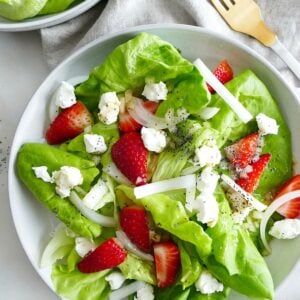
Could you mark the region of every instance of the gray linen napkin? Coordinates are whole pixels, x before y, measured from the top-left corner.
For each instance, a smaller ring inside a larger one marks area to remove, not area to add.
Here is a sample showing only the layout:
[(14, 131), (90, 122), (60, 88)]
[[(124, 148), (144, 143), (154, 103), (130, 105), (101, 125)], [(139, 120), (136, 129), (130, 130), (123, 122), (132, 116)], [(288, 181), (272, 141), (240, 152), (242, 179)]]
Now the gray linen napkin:
[[(143, 24), (166, 23), (178, 23), (194, 25), (207, 28), (223, 34), (234, 39), (240, 40), (262, 55), (276, 67), (286, 79), (290, 83), (295, 86), (300, 86), (300, 83), (278, 56), (270, 49), (261, 45), (259, 42), (243, 34), (232, 31), (210, 3), (210, 0), (110, 0), (108, 1), (102, 0), (98, 5), (86, 13), (74, 19), (59, 25), (41, 30), (41, 36), (45, 56), (50, 68), (54, 67), (73, 51), (86, 44), (107, 33), (115, 32), (122, 29)], [(281, 1), (263, 0), (257, 0), (258, 3), (261, 8), (265, 21), (278, 35), (280, 40), (291, 52), (300, 61), (300, 0)]]

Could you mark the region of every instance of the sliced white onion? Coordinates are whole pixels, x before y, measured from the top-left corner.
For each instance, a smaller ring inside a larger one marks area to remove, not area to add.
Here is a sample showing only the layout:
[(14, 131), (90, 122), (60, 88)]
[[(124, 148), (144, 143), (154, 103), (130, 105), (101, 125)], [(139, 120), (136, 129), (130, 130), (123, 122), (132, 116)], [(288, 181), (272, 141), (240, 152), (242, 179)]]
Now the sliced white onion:
[(296, 190), (291, 192), (290, 192), (283, 195), (273, 201), (268, 207), (264, 213), (260, 224), (260, 236), (263, 243), (263, 244), (268, 251), (271, 252), (271, 249), (266, 239), (266, 228), (268, 221), (274, 212), (281, 206), (287, 202), (292, 201), (292, 200), (300, 197), (300, 190)]
[(122, 173), (121, 172), (113, 162), (107, 165), (107, 166), (103, 168), (103, 171), (109, 175), (116, 181), (119, 183), (127, 185), (132, 185), (132, 184), (126, 176)]
[(125, 247), (124, 248), (133, 253), (142, 259), (149, 261), (154, 261), (154, 260), (153, 256), (142, 251), (137, 248), (130, 240), (126, 234), (126, 233), (121, 230), (117, 230), (119, 231), (116, 231), (116, 235), (121, 244)]
[(196, 175), (194, 174), (189, 174), (191, 175), (182, 176), (170, 179), (159, 181), (134, 188), (134, 194), (137, 199), (139, 199), (150, 195), (168, 191), (172, 190), (185, 189), (189, 189), (196, 188)]
[(237, 184), (236, 184), (234, 180), (233, 180), (228, 176), (224, 174), (222, 174), (221, 177), (221, 179), (235, 191), (238, 193), (253, 206), (256, 210), (261, 211), (265, 210), (267, 207), (267, 206), (258, 200), (254, 198), (251, 194), (247, 192), (243, 189)]
[(142, 100), (134, 97), (132, 97), (130, 103), (130, 105), (128, 105), (127, 109), (131, 117), (137, 122), (145, 127), (150, 128), (161, 129), (165, 129), (169, 127), (169, 125), (164, 118), (157, 117), (146, 109), (144, 108)]
[(122, 287), (110, 293), (109, 298), (109, 300), (120, 300), (125, 298), (132, 294), (136, 293), (138, 290), (142, 289), (145, 285), (145, 283), (141, 281), (136, 281), (128, 285)]
[(105, 227), (114, 227), (116, 226), (116, 222), (114, 218), (106, 216), (99, 214), (92, 210), (87, 207), (79, 197), (76, 192), (72, 191), (70, 195), (70, 200), (73, 204), (80, 212), (81, 214), (87, 218), (95, 223), (96, 223)]
[(244, 123), (248, 123), (253, 117), (249, 111), (239, 102), (237, 98), (232, 95), (229, 91), (216, 77), (204, 63), (199, 57), (194, 63), (194, 64), (199, 70), (203, 76), (205, 80), (223, 99), (231, 108)]
[(215, 116), (219, 111), (221, 109), (217, 107), (206, 107), (199, 112), (199, 116), (204, 120), (208, 120)]

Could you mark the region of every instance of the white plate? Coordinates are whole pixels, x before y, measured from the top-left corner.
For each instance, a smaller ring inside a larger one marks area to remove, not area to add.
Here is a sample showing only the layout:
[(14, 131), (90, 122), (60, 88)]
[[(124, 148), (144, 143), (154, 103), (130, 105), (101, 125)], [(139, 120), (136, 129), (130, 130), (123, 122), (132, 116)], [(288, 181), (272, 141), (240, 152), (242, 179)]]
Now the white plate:
[[(47, 78), (34, 95), (26, 109), (18, 126), (12, 147), (9, 169), (9, 189), (11, 209), (16, 229), (24, 249), (33, 266), (49, 287), (53, 289), (48, 269), (39, 269), (38, 265), (41, 253), (49, 239), (49, 234), (57, 220), (25, 189), (18, 179), (15, 170), (15, 162), (18, 149), (23, 143), (31, 141), (41, 141), (44, 135), (45, 129), (49, 123), (47, 108), (49, 100), (54, 88), (63, 80), (67, 80), (75, 77), (86, 76), (93, 67), (100, 64), (115, 47), (133, 37), (139, 32), (146, 31), (157, 35), (170, 42), (182, 51), (183, 56), (192, 61), (199, 56), (212, 68), (223, 58), (227, 58), (236, 73), (249, 68), (261, 78), (278, 102), (282, 112), (293, 134), (293, 148), (296, 161), (300, 161), (300, 141), (298, 137), (300, 130), (299, 116), (300, 112), (300, 106), (295, 94), (284, 81), (280, 74), (268, 62), (246, 46), (212, 32), (196, 27), (184, 25), (170, 25), (154, 25), (142, 26), (106, 36), (82, 48), (58, 66)], [(276, 287), (285, 278), (299, 259), (300, 238), (289, 241), (276, 241), (272, 242), (273, 254), (267, 259)], [(230, 299), (242, 299), (241, 295), (230, 296)], [(296, 172), (300, 171), (298, 166)]]
[(34, 17), (26, 20), (15, 22), (17, 21), (11, 21), (4, 18), (0, 16), (0, 31), (12, 32), (15, 31), (28, 31), (48, 27), (62, 23), (74, 18), (88, 10), (102, 0), (85, 0), (77, 5), (68, 9), (65, 11), (60, 13)]

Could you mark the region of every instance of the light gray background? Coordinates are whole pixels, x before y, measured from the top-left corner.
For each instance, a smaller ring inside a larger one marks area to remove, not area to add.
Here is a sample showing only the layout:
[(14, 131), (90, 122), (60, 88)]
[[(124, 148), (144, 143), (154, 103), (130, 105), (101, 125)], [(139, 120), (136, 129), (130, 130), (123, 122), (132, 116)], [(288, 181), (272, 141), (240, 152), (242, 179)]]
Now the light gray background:
[[(0, 214), (0, 299), (7, 300), (30, 300), (34, 299), (51, 300), (58, 299), (39, 277), (32, 267), (23, 250), (15, 231), (10, 211), (7, 187), (7, 165), (9, 154), (9, 147), (12, 142), (14, 133), (23, 111), (34, 92), (46, 77), (49, 71), (43, 58), (42, 53), (41, 43), (38, 32), (29, 32), (25, 33), (0, 33), (0, 199), (1, 203)], [(300, 300), (299, 286), (300, 274), (300, 262), (294, 270), (276, 292), (276, 300)]]

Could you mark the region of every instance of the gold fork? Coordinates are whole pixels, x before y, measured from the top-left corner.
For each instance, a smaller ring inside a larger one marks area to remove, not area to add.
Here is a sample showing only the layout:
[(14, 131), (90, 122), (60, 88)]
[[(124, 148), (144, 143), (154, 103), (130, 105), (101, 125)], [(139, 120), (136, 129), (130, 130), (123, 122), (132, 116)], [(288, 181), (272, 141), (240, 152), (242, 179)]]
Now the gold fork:
[(263, 20), (259, 6), (252, 0), (210, 0), (217, 10), (234, 31), (245, 33), (255, 38), (266, 46), (270, 47), (275, 51), (294, 73), (300, 80), (300, 64), (289, 51), (278, 39), (275, 33), (270, 30)]

